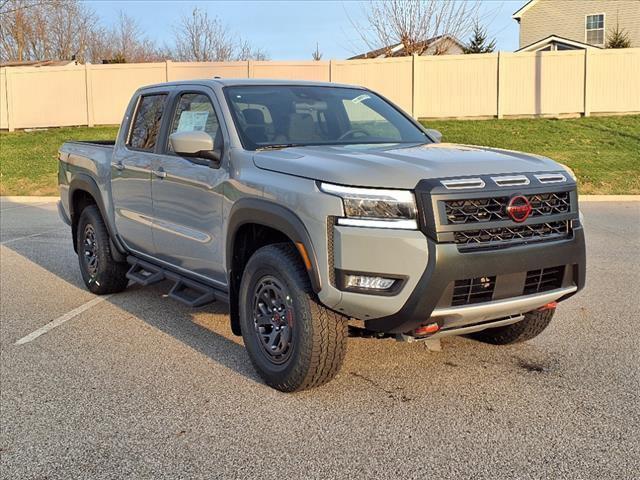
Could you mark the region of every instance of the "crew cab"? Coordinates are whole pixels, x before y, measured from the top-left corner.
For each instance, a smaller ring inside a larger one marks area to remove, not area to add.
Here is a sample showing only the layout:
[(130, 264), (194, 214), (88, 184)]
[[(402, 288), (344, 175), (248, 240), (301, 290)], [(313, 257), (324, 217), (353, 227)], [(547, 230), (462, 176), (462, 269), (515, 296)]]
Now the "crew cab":
[(447, 335), (469, 335), (481, 341), (504, 344), (528, 340), (541, 333), (550, 322), (557, 305), (583, 288), (585, 281), (585, 248), (575, 177), (569, 168), (541, 156), (493, 148), (441, 143), (439, 132), (426, 129), (387, 99), (367, 89), (344, 85), (295, 81), (211, 79), (160, 84), (139, 89), (129, 103), (115, 142), (66, 142), (59, 150), (60, 215), (70, 226), (82, 276), (88, 289), (98, 295), (123, 291), (131, 281), (143, 285), (171, 281), (170, 297), (195, 308), (214, 301), (228, 302), (232, 333), (242, 336), (252, 364), (268, 386), (287, 392), (321, 385), (335, 376), (343, 360), (349, 335), (432, 341)]

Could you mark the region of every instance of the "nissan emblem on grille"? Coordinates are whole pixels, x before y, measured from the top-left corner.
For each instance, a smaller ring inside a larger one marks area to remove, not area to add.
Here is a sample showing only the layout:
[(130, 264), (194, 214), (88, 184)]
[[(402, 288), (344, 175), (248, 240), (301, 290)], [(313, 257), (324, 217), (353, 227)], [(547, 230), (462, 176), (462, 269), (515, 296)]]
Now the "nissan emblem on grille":
[(511, 198), (508, 203), (506, 209), (507, 213), (512, 220), (517, 223), (524, 222), (528, 218), (531, 213), (532, 209), (531, 204), (527, 198), (521, 195), (519, 195)]

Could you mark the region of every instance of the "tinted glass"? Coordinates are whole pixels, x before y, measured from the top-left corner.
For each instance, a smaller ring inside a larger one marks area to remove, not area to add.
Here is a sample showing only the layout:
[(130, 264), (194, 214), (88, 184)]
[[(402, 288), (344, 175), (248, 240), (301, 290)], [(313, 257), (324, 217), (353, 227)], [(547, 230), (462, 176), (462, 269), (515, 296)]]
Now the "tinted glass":
[(225, 94), (244, 147), (250, 149), (282, 145), (333, 145), (395, 143), (426, 143), (431, 142), (420, 129), (390, 104), (371, 92), (358, 89), (336, 87), (275, 85), (271, 86), (247, 86), (225, 87)]
[[(204, 131), (214, 138), (214, 145), (219, 145), (221, 141), (221, 134), (219, 122), (210, 99), (205, 94), (191, 93), (181, 95), (176, 109), (172, 123), (170, 134), (178, 132), (193, 131)], [(168, 150), (173, 151), (169, 141)]]
[(160, 128), (162, 115), (166, 98), (163, 93), (158, 95), (153, 95), (143, 96), (140, 101), (135, 116), (129, 139), (127, 145), (133, 148), (151, 151), (155, 146)]

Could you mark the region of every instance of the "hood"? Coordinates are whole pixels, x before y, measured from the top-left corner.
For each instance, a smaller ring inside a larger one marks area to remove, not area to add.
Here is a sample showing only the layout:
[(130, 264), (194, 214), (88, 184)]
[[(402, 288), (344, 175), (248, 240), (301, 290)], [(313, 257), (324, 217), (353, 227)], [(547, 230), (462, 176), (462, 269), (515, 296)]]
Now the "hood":
[(502, 174), (544, 172), (563, 170), (560, 165), (544, 157), (512, 151), (483, 147), (441, 143), (415, 146), (378, 145), (319, 146), (293, 147), (280, 150), (255, 152), (254, 163), (260, 168), (332, 183), (356, 186), (413, 189), (420, 180), (425, 179), (494, 174)]

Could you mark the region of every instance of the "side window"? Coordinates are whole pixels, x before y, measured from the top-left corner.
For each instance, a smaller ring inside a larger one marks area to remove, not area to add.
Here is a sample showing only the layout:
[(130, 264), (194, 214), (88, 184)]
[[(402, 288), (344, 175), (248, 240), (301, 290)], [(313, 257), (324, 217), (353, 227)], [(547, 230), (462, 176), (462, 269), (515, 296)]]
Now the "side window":
[(127, 145), (132, 148), (150, 151), (154, 150), (160, 128), (162, 115), (164, 108), (166, 97), (165, 93), (164, 94), (148, 95), (141, 97), (136, 111)]
[[(209, 134), (214, 140), (214, 144), (216, 147), (221, 144), (222, 140), (219, 122), (210, 99), (206, 95), (197, 93), (186, 93), (181, 95), (173, 119), (171, 128), (169, 135), (178, 132), (199, 131), (203, 131)], [(173, 151), (170, 142), (168, 142), (167, 151)]]

